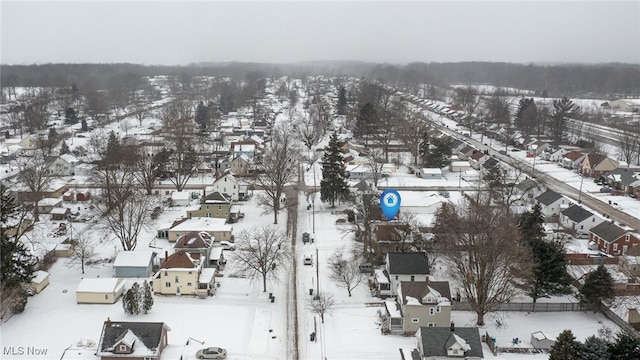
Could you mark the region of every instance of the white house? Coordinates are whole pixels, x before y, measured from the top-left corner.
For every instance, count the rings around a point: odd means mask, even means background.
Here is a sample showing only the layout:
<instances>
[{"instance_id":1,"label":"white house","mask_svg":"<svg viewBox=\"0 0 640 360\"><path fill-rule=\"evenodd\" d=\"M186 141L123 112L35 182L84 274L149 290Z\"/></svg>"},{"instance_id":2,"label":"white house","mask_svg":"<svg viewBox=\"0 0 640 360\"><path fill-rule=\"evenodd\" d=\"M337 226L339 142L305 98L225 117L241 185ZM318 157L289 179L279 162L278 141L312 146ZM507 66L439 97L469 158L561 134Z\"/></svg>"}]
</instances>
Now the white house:
<instances>
[{"instance_id":1,"label":"white house","mask_svg":"<svg viewBox=\"0 0 640 360\"><path fill-rule=\"evenodd\" d=\"M375 282L378 296L395 296L397 287L402 281L429 281L429 275L430 271L428 257L426 253L418 252L411 253L391 252L385 256L385 267L380 274L381 278L376 275Z\"/></svg>"},{"instance_id":2,"label":"white house","mask_svg":"<svg viewBox=\"0 0 640 360\"><path fill-rule=\"evenodd\" d=\"M208 194L214 192L218 192L222 194L226 194L230 196L233 201L243 200L247 193L247 186L240 183L236 177L233 174L229 173L214 181L212 186L207 187L206 191Z\"/></svg>"},{"instance_id":3,"label":"white house","mask_svg":"<svg viewBox=\"0 0 640 360\"><path fill-rule=\"evenodd\" d=\"M585 209L580 205L574 204L561 212L559 219L561 224L564 228L573 230L580 234L584 234L588 235L591 229L605 220Z\"/></svg>"},{"instance_id":4,"label":"white house","mask_svg":"<svg viewBox=\"0 0 640 360\"><path fill-rule=\"evenodd\" d=\"M568 207L571 203L569 199L551 190L547 190L547 191L536 197L535 199L541 206L541 210L542 214L546 217L559 216L561 211L565 208Z\"/></svg>"},{"instance_id":5,"label":"white house","mask_svg":"<svg viewBox=\"0 0 640 360\"><path fill-rule=\"evenodd\" d=\"M75 174L75 167L79 164L79 160L70 154L63 154L53 159L49 165L49 169L48 170L51 175L66 176L70 176Z\"/></svg>"},{"instance_id":6,"label":"white house","mask_svg":"<svg viewBox=\"0 0 640 360\"><path fill-rule=\"evenodd\" d=\"M190 203L191 199L191 195L189 191L173 191L171 194L171 202L172 206L188 206Z\"/></svg>"}]
</instances>

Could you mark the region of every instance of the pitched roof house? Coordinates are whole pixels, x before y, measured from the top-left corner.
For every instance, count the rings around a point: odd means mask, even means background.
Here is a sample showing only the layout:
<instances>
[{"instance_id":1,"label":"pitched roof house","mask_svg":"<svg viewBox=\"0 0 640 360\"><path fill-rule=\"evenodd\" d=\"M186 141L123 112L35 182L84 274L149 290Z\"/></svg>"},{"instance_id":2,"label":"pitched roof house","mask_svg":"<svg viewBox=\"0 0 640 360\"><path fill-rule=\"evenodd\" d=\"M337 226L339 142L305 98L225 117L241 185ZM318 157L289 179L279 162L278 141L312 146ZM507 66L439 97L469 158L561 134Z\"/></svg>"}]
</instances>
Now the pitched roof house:
<instances>
[{"instance_id":1,"label":"pitched roof house","mask_svg":"<svg viewBox=\"0 0 640 360\"><path fill-rule=\"evenodd\" d=\"M198 232L192 231L181 236L174 245L174 249L177 251L181 251L189 253L192 258L205 263L205 267L208 261L211 250L211 246L214 240L212 236L205 232Z\"/></svg>"},{"instance_id":2,"label":"pitched roof house","mask_svg":"<svg viewBox=\"0 0 640 360\"><path fill-rule=\"evenodd\" d=\"M402 332L405 334L413 334L422 326L448 326L450 323L451 305L451 298L449 284L447 281L434 282L435 281L426 281L408 282L402 281L397 289L396 303L401 312Z\"/></svg>"},{"instance_id":3,"label":"pitched roof house","mask_svg":"<svg viewBox=\"0 0 640 360\"><path fill-rule=\"evenodd\" d=\"M167 344L167 333L170 329L165 323L159 322L119 322L108 319L103 324L102 331L98 345L96 355L103 360L123 359L136 360L155 360L160 359L161 354Z\"/></svg>"},{"instance_id":4,"label":"pitched roof house","mask_svg":"<svg viewBox=\"0 0 640 360\"><path fill-rule=\"evenodd\" d=\"M565 153L561 161L562 167L569 169L575 169L579 168L586 155L579 151L575 151L576 150Z\"/></svg>"},{"instance_id":5,"label":"pitched roof house","mask_svg":"<svg viewBox=\"0 0 640 360\"><path fill-rule=\"evenodd\" d=\"M595 178L599 178L601 176L605 173L613 170L618 167L618 162L604 155L593 152L587 155L583 161L580 167L580 172L584 175Z\"/></svg>"},{"instance_id":6,"label":"pitched roof house","mask_svg":"<svg viewBox=\"0 0 640 360\"><path fill-rule=\"evenodd\" d=\"M590 211L585 209L581 205L574 204L561 212L559 219L560 223L564 228L573 230L579 234L588 234L590 229L604 221L604 220Z\"/></svg>"},{"instance_id":7,"label":"pitched roof house","mask_svg":"<svg viewBox=\"0 0 640 360\"><path fill-rule=\"evenodd\" d=\"M375 279L378 295L381 296L395 296L397 287L401 281L428 281L430 271L428 257L426 253L420 252L388 252L385 258L385 268L376 270L380 272L380 279L377 275Z\"/></svg>"},{"instance_id":8,"label":"pitched roof house","mask_svg":"<svg viewBox=\"0 0 640 360\"><path fill-rule=\"evenodd\" d=\"M597 244L599 251L612 255L625 255L629 249L640 244L640 236L622 228L608 221L601 223L590 230L589 241Z\"/></svg>"},{"instance_id":9,"label":"pitched roof house","mask_svg":"<svg viewBox=\"0 0 640 360\"><path fill-rule=\"evenodd\" d=\"M212 217L225 219L225 221L229 221L231 214L231 210L232 200L230 195L228 195L215 191L203 197L200 204L187 209L187 215L189 218L196 217Z\"/></svg>"},{"instance_id":10,"label":"pitched roof house","mask_svg":"<svg viewBox=\"0 0 640 360\"><path fill-rule=\"evenodd\" d=\"M541 206L541 211L544 216L547 217L555 216L559 215L562 209L563 205L567 206L570 202L567 198L551 190L547 190L547 191L539 195L535 199Z\"/></svg>"},{"instance_id":11,"label":"pitched roof house","mask_svg":"<svg viewBox=\"0 0 640 360\"><path fill-rule=\"evenodd\" d=\"M478 328L474 327L455 327L452 322L450 327L420 327L416 333L418 358L423 360L434 359L461 358L472 360L483 359L483 351Z\"/></svg>"},{"instance_id":12,"label":"pitched roof house","mask_svg":"<svg viewBox=\"0 0 640 360\"><path fill-rule=\"evenodd\" d=\"M618 168L609 172L604 176L606 181L608 185L617 190L621 190L625 192L625 194L633 194L635 187L639 187L640 185L638 182L640 179L640 172L636 172L631 170L627 168Z\"/></svg>"}]
</instances>

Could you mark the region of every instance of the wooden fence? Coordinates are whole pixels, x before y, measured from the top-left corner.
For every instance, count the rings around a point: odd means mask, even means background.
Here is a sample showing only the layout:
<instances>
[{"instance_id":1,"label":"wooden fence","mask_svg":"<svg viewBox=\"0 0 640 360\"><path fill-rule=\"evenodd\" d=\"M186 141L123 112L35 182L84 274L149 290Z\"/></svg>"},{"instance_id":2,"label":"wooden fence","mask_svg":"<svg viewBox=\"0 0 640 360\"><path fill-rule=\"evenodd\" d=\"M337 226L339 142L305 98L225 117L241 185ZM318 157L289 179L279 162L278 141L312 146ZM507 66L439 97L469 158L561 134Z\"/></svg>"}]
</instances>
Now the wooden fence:
<instances>
[{"instance_id":1,"label":"wooden fence","mask_svg":"<svg viewBox=\"0 0 640 360\"><path fill-rule=\"evenodd\" d=\"M586 311L587 309L585 306L579 303L549 303L545 302L541 303L536 303L534 308L534 304L530 302L522 303L511 302L502 305L497 311L504 311L549 312L581 311ZM457 311L472 311L469 303L465 301L457 302L453 301L452 304L452 310Z\"/></svg>"}]
</instances>

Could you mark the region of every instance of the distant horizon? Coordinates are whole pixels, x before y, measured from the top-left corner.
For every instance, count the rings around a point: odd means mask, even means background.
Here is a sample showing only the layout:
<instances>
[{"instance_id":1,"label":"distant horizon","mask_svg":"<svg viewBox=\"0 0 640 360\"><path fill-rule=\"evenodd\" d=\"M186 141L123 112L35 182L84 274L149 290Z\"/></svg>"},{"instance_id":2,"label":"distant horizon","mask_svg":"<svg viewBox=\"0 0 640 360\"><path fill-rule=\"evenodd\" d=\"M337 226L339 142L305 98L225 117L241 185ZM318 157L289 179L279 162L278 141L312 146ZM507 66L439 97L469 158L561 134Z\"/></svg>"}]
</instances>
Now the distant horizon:
<instances>
[{"instance_id":1,"label":"distant horizon","mask_svg":"<svg viewBox=\"0 0 640 360\"><path fill-rule=\"evenodd\" d=\"M406 64L412 62L440 63L471 62L500 62L522 64L559 64L640 63L640 1L370 1L213 1L5 1L0 12L1 64L89 63L125 63L180 66L205 62L248 62L292 64L320 59L357 59L373 63Z\"/></svg>"}]
</instances>

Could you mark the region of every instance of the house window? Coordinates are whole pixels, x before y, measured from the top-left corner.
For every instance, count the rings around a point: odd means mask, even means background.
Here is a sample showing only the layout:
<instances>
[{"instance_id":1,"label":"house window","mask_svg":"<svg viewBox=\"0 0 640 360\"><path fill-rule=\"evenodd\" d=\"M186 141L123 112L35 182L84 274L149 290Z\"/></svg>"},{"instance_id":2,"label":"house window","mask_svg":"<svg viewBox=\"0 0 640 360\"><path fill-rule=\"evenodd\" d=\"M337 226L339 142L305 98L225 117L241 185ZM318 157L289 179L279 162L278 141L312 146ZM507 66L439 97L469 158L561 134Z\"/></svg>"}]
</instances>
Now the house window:
<instances>
[{"instance_id":1,"label":"house window","mask_svg":"<svg viewBox=\"0 0 640 360\"><path fill-rule=\"evenodd\" d=\"M430 322L426 325L429 327L435 327L435 323Z\"/></svg>"},{"instance_id":2,"label":"house window","mask_svg":"<svg viewBox=\"0 0 640 360\"><path fill-rule=\"evenodd\" d=\"M192 283L188 282L187 285L188 286L192 286Z\"/></svg>"},{"instance_id":3,"label":"house window","mask_svg":"<svg viewBox=\"0 0 640 360\"><path fill-rule=\"evenodd\" d=\"M171 283L170 282L166 282L165 285L165 287L170 287L171 285Z\"/></svg>"},{"instance_id":4,"label":"house window","mask_svg":"<svg viewBox=\"0 0 640 360\"><path fill-rule=\"evenodd\" d=\"M395 280L398 280L399 278L397 274L395 277Z\"/></svg>"},{"instance_id":5,"label":"house window","mask_svg":"<svg viewBox=\"0 0 640 360\"><path fill-rule=\"evenodd\" d=\"M207 204L206 209L207 210L209 210L209 206Z\"/></svg>"},{"instance_id":6,"label":"house window","mask_svg":"<svg viewBox=\"0 0 640 360\"><path fill-rule=\"evenodd\" d=\"M625 237L625 241L628 242L630 241L630 234L627 234Z\"/></svg>"},{"instance_id":7,"label":"house window","mask_svg":"<svg viewBox=\"0 0 640 360\"><path fill-rule=\"evenodd\" d=\"M411 275L410 280L412 283L415 279L415 276L413 275Z\"/></svg>"},{"instance_id":8,"label":"house window","mask_svg":"<svg viewBox=\"0 0 640 360\"><path fill-rule=\"evenodd\" d=\"M221 206L219 204L218 209L219 210L221 210Z\"/></svg>"},{"instance_id":9,"label":"house window","mask_svg":"<svg viewBox=\"0 0 640 360\"><path fill-rule=\"evenodd\" d=\"M164 273L164 276L168 276L168 272L166 270Z\"/></svg>"},{"instance_id":10,"label":"house window","mask_svg":"<svg viewBox=\"0 0 640 360\"><path fill-rule=\"evenodd\" d=\"M619 244L615 243L613 245L613 250L614 252L618 250L618 245Z\"/></svg>"},{"instance_id":11,"label":"house window","mask_svg":"<svg viewBox=\"0 0 640 360\"><path fill-rule=\"evenodd\" d=\"M236 185L234 185L233 188L236 189Z\"/></svg>"},{"instance_id":12,"label":"house window","mask_svg":"<svg viewBox=\"0 0 640 360\"><path fill-rule=\"evenodd\" d=\"M436 312L439 313L441 312L441 307L440 306L436 306Z\"/></svg>"},{"instance_id":13,"label":"house window","mask_svg":"<svg viewBox=\"0 0 640 360\"><path fill-rule=\"evenodd\" d=\"M595 222L595 218L592 218L592 222Z\"/></svg>"},{"instance_id":14,"label":"house window","mask_svg":"<svg viewBox=\"0 0 640 360\"><path fill-rule=\"evenodd\" d=\"M583 224L582 226L581 224L580 229L583 230L584 228Z\"/></svg>"},{"instance_id":15,"label":"house window","mask_svg":"<svg viewBox=\"0 0 640 360\"><path fill-rule=\"evenodd\" d=\"M412 323L419 323L419 318L412 318Z\"/></svg>"},{"instance_id":16,"label":"house window","mask_svg":"<svg viewBox=\"0 0 640 360\"><path fill-rule=\"evenodd\" d=\"M175 276L175 282L178 283L179 283L179 277L177 276Z\"/></svg>"},{"instance_id":17,"label":"house window","mask_svg":"<svg viewBox=\"0 0 640 360\"><path fill-rule=\"evenodd\" d=\"M435 309L433 308L429 308L429 315L435 315Z\"/></svg>"},{"instance_id":18,"label":"house window","mask_svg":"<svg viewBox=\"0 0 640 360\"><path fill-rule=\"evenodd\" d=\"M206 213L206 217L211 217L211 213Z\"/></svg>"},{"instance_id":19,"label":"house window","mask_svg":"<svg viewBox=\"0 0 640 360\"><path fill-rule=\"evenodd\" d=\"M105 294L104 297L106 301L108 298L108 294Z\"/></svg>"},{"instance_id":20,"label":"house window","mask_svg":"<svg viewBox=\"0 0 640 360\"><path fill-rule=\"evenodd\" d=\"M122 352L126 352L127 350L127 349L126 345L120 345L119 347L119 351Z\"/></svg>"},{"instance_id":21,"label":"house window","mask_svg":"<svg viewBox=\"0 0 640 360\"><path fill-rule=\"evenodd\" d=\"M192 274L192 271L189 271L188 274Z\"/></svg>"}]
</instances>

